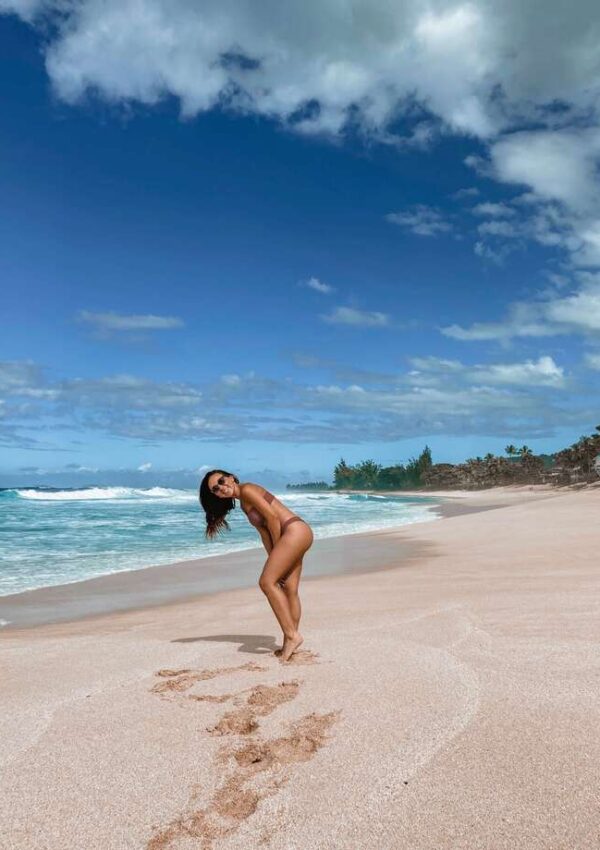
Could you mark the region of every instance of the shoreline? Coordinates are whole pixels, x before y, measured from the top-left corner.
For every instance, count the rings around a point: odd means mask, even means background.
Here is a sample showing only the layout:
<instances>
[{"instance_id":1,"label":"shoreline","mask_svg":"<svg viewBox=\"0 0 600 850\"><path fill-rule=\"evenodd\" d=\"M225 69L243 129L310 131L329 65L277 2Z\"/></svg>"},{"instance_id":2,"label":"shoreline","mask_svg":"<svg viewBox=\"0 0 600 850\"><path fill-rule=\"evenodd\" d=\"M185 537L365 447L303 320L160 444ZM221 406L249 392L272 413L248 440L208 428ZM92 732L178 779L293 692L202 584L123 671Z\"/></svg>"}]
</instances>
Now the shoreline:
<instances>
[{"instance_id":1,"label":"shoreline","mask_svg":"<svg viewBox=\"0 0 600 850\"><path fill-rule=\"evenodd\" d=\"M43 627L170 605L254 586L265 558L262 546L253 547L222 554L115 572L67 583L40 587L0 597L0 637L25 629ZM392 559L409 560L418 547L409 539L388 543L384 538L436 520L423 520L375 530L349 533L315 540L303 572L303 582L326 576L376 572L387 569ZM434 491L426 496L441 500L429 507L441 519L496 509L521 501L549 497L554 494L545 484L474 491ZM417 491L393 491L386 495L411 496L424 495ZM375 555L373 542L380 544ZM371 494L375 491L347 491Z\"/></svg>"},{"instance_id":2,"label":"shoreline","mask_svg":"<svg viewBox=\"0 0 600 850\"><path fill-rule=\"evenodd\" d=\"M256 584L266 557L261 545L227 553L116 572L63 584L39 587L0 597L0 636L19 630L78 621L131 611L148 609L250 588ZM353 532L315 540L310 551L310 563L303 569L303 581L358 572L373 572L388 568L374 563L371 547L372 538L437 520L431 518L418 521L371 531ZM383 545L376 556L387 562L398 555L398 544L391 547ZM402 544L403 556L408 557L414 547L408 541Z\"/></svg>"},{"instance_id":3,"label":"shoreline","mask_svg":"<svg viewBox=\"0 0 600 850\"><path fill-rule=\"evenodd\" d=\"M0 633L12 628L59 621L180 600L191 594L198 595L251 586L262 567L256 563L256 553L266 557L258 535L251 533L244 539L221 540L224 546L204 548L200 531L194 549L174 556L170 553L166 557L158 550L149 555L142 545L134 563L120 566L118 562L113 566L107 556L99 568L107 571L92 570L77 577L68 578L61 576L55 581L12 590L0 594ZM404 498L405 505L417 507L414 515L385 517L378 525L376 516L360 518L355 522L345 523L342 516L337 528L326 528L321 538L319 530L314 531L320 547L329 545L320 542L360 535L367 535L421 521L430 521L439 514L431 510L439 505L433 497ZM320 573L344 572L344 564L332 569L316 569ZM41 582L52 578L46 569Z\"/></svg>"}]
</instances>

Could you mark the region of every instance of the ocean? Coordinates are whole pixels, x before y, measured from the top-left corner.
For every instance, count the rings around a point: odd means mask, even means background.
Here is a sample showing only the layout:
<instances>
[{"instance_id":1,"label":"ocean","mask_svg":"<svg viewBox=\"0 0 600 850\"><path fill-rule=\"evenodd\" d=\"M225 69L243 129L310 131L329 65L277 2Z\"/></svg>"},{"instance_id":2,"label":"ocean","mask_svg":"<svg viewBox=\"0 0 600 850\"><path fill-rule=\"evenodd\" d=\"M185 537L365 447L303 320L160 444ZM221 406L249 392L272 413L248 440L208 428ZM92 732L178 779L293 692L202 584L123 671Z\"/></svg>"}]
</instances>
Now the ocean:
<instances>
[{"instance_id":1,"label":"ocean","mask_svg":"<svg viewBox=\"0 0 600 850\"><path fill-rule=\"evenodd\" d=\"M29 488L0 490L0 596L43 587L69 583L102 575L220 554L260 546L260 538L238 507L228 516L232 531L209 543L204 537L204 515L198 503L197 491L160 488L91 487L86 489ZM438 502L432 497L407 497L367 494L287 491L275 494L287 505L310 523L317 538L381 529L436 519L432 508Z\"/></svg>"}]
</instances>

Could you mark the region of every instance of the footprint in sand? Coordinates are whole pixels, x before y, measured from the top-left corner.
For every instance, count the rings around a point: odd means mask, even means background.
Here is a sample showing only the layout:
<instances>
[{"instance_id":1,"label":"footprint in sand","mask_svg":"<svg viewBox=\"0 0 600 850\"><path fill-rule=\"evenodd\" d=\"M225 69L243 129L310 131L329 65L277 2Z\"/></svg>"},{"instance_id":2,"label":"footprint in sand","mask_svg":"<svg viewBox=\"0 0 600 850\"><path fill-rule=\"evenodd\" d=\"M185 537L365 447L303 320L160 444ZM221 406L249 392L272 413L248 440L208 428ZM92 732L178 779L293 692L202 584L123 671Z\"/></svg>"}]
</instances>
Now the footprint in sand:
<instances>
[{"instance_id":1,"label":"footprint in sand","mask_svg":"<svg viewBox=\"0 0 600 850\"><path fill-rule=\"evenodd\" d=\"M210 734L219 736L232 734L245 735L253 733L258 727L257 717L264 717L271 713L280 705L293 699L297 694L301 682L295 681L283 682L274 686L258 685L251 689L244 705L237 709L224 715L215 726L208 728Z\"/></svg>"},{"instance_id":2,"label":"footprint in sand","mask_svg":"<svg viewBox=\"0 0 600 850\"><path fill-rule=\"evenodd\" d=\"M319 663L318 662L319 654L308 650L297 650L290 658L287 662L281 662L287 665L299 665L299 666Z\"/></svg>"},{"instance_id":3,"label":"footprint in sand","mask_svg":"<svg viewBox=\"0 0 600 850\"><path fill-rule=\"evenodd\" d=\"M290 778L290 766L310 760L327 741L329 731L339 717L339 711L326 714L310 714L291 724L288 735L264 740L255 740L241 748L233 745L223 750L219 760L233 764L233 772L226 778L205 807L197 809L194 795L190 798L186 811L154 835L147 844L147 850L166 850L182 840L194 839L200 841L202 850L209 850L214 840L225 837L235 832L243 822L254 813L260 801L276 793ZM263 779L259 785L250 785L252 779Z\"/></svg>"},{"instance_id":4,"label":"footprint in sand","mask_svg":"<svg viewBox=\"0 0 600 850\"><path fill-rule=\"evenodd\" d=\"M258 733L259 727L258 718L265 717L297 696L301 682L293 680L275 685L260 684L236 693L218 696L186 694L184 698L210 702L224 702L231 699L240 704L237 708L223 715L216 725L208 729L209 734L216 736L235 736L233 740L222 748L214 763L227 773L207 804L199 807L199 793L192 793L184 811L164 827L157 830L147 844L147 850L176 850L178 843L187 846L192 839L203 850L210 850L215 840L232 834L254 813L260 801L277 793L291 777L291 768L294 764L310 760L327 741L329 731L339 717L339 712L324 714L311 713L290 725L288 734L263 740ZM187 669L158 671L157 675L166 680L154 686L153 691L162 695L188 690L197 681L211 679L218 675L241 670L263 671L267 669L251 662L237 667L200 671ZM317 654L302 649L287 662L300 665L317 663ZM242 746L240 739L250 735L251 739ZM268 839L267 833L263 833L263 845Z\"/></svg>"},{"instance_id":5,"label":"footprint in sand","mask_svg":"<svg viewBox=\"0 0 600 850\"><path fill-rule=\"evenodd\" d=\"M161 669L154 674L164 680L157 683L151 688L151 692L161 694L167 694L171 692L179 693L190 689L196 682L209 680L221 675L239 671L264 672L267 668L254 662L248 662L239 666L203 670L181 669Z\"/></svg>"},{"instance_id":6,"label":"footprint in sand","mask_svg":"<svg viewBox=\"0 0 600 850\"><path fill-rule=\"evenodd\" d=\"M180 694L191 689L197 682L210 680L222 675L240 671L259 672L265 672L268 668L252 661L239 666L200 670L194 670L190 668L182 668L178 669L164 668L157 671L155 675L161 679L150 689L152 693L158 694L168 698L172 695ZM318 654L308 650L300 650L290 657L286 665L304 666L318 663ZM224 703L234 698L235 694L215 695L204 695L186 694L185 699L199 702Z\"/></svg>"}]
</instances>

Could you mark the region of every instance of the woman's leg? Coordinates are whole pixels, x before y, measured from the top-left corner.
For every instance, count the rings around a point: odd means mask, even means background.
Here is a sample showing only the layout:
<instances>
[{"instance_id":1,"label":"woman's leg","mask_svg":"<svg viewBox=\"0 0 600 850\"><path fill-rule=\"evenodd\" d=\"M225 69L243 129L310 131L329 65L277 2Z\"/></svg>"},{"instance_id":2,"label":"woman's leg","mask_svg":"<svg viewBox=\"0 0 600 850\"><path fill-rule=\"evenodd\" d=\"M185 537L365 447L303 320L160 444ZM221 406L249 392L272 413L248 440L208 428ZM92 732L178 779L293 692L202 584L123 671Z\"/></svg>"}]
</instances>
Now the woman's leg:
<instances>
[{"instance_id":1,"label":"woman's leg","mask_svg":"<svg viewBox=\"0 0 600 850\"><path fill-rule=\"evenodd\" d=\"M259 585L265 594L280 625L284 634L284 642L281 660L286 661L302 642L302 637L298 631L287 595L282 588L279 583L302 557L312 542L312 531L306 527L296 532L290 531L281 537L272 550L266 563L259 581Z\"/></svg>"},{"instance_id":2,"label":"woman's leg","mask_svg":"<svg viewBox=\"0 0 600 850\"><path fill-rule=\"evenodd\" d=\"M281 579L278 583L283 590L287 597L291 615L295 624L296 630L298 630L302 612L300 599L298 594L298 590L302 567L302 561L300 558L293 566L288 575ZM274 654L277 656L281 655L283 646L275 650ZM285 640L285 634L283 639Z\"/></svg>"},{"instance_id":3,"label":"woman's leg","mask_svg":"<svg viewBox=\"0 0 600 850\"><path fill-rule=\"evenodd\" d=\"M288 574L280 583L284 592L287 596L291 614L297 630L298 630L302 612L300 599L298 593L299 584L303 563L301 558L294 564L292 569Z\"/></svg>"}]
</instances>

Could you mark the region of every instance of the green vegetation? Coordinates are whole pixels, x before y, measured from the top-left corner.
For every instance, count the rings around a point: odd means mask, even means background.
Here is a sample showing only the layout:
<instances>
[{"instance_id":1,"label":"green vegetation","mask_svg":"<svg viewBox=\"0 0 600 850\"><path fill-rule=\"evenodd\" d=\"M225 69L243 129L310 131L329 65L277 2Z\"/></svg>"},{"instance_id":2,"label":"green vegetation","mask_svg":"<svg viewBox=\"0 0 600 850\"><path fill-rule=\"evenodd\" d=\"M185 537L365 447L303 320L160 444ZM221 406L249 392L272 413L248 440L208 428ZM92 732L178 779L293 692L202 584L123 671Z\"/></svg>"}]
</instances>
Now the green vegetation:
<instances>
[{"instance_id":1,"label":"green vegetation","mask_svg":"<svg viewBox=\"0 0 600 850\"><path fill-rule=\"evenodd\" d=\"M350 465L342 458L334 468L333 487L322 481L288 485L288 489L331 490L393 490L427 488L451 489L456 488L476 489L509 484L546 483L565 485L597 481L600 474L600 425L595 428L596 433L590 436L583 436L573 445L554 454L535 455L526 444L519 448L512 444L505 446L506 457L489 453L482 457L471 458L460 464L433 464L430 448L426 445L418 458L411 458L406 465L400 464L384 467L370 458L355 465Z\"/></svg>"},{"instance_id":2,"label":"green vegetation","mask_svg":"<svg viewBox=\"0 0 600 850\"><path fill-rule=\"evenodd\" d=\"M309 482L294 484L287 484L285 489L292 490L328 490L333 489L330 485L323 481L319 481L315 482Z\"/></svg>"},{"instance_id":3,"label":"green vegetation","mask_svg":"<svg viewBox=\"0 0 600 850\"><path fill-rule=\"evenodd\" d=\"M405 465L400 464L388 467L384 467L372 460L365 460L354 466L348 465L343 458L339 461L334 470L334 489L358 489L381 490L406 489L424 486L423 474L432 467L431 451L427 445L417 459L413 458Z\"/></svg>"},{"instance_id":4,"label":"green vegetation","mask_svg":"<svg viewBox=\"0 0 600 850\"><path fill-rule=\"evenodd\" d=\"M600 457L600 425L595 427L596 434L589 436L584 435L580 437L578 441L555 455L556 463L563 467L576 469L581 472L582 477L591 477L600 474L600 470L597 470L597 462Z\"/></svg>"}]
</instances>

